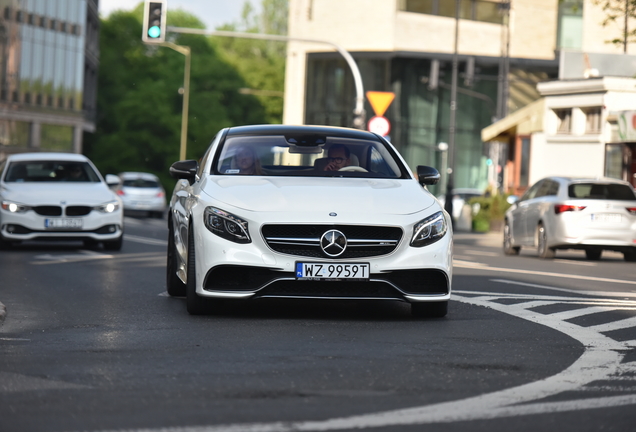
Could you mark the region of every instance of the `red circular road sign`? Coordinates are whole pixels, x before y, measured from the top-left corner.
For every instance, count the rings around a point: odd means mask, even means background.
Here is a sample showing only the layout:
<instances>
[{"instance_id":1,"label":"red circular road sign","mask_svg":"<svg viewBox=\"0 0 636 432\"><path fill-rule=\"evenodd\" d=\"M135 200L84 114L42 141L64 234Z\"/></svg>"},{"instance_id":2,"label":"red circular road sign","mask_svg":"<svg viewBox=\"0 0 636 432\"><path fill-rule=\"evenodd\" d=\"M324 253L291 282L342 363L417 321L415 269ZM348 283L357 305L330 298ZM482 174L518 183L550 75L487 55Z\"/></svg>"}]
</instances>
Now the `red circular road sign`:
<instances>
[{"instance_id":1,"label":"red circular road sign","mask_svg":"<svg viewBox=\"0 0 636 432\"><path fill-rule=\"evenodd\" d=\"M386 117L380 116L374 116L369 120L368 125L368 130L382 136L386 136L390 131L390 123Z\"/></svg>"}]
</instances>

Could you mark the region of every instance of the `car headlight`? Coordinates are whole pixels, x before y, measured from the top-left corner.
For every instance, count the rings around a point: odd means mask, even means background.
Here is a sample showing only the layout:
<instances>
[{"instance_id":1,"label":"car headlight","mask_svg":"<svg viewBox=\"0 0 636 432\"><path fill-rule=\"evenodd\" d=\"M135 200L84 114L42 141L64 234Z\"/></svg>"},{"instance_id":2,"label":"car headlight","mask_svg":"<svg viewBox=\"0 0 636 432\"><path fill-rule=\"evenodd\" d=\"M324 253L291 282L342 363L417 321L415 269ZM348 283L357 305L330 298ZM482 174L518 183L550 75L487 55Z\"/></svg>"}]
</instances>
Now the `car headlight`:
<instances>
[{"instance_id":1,"label":"car headlight","mask_svg":"<svg viewBox=\"0 0 636 432\"><path fill-rule=\"evenodd\" d=\"M251 239L248 232L248 222L232 214L217 208L211 207L207 207L204 212L204 223L208 230L217 235L228 240L238 243L250 243Z\"/></svg>"},{"instance_id":2,"label":"car headlight","mask_svg":"<svg viewBox=\"0 0 636 432\"><path fill-rule=\"evenodd\" d=\"M112 201L100 205L95 207L94 208L94 209L103 213L112 213L118 210L120 206L118 201Z\"/></svg>"},{"instance_id":3,"label":"car headlight","mask_svg":"<svg viewBox=\"0 0 636 432\"><path fill-rule=\"evenodd\" d=\"M447 231L447 224L443 212L440 211L428 217L417 223L414 227L413 234L410 245L414 247L422 247L434 243L443 237Z\"/></svg>"},{"instance_id":4,"label":"car headlight","mask_svg":"<svg viewBox=\"0 0 636 432\"><path fill-rule=\"evenodd\" d=\"M8 211L12 213L24 213L31 209L31 207L26 205L14 202L8 201L2 201L1 203L1 207L3 210Z\"/></svg>"}]
</instances>

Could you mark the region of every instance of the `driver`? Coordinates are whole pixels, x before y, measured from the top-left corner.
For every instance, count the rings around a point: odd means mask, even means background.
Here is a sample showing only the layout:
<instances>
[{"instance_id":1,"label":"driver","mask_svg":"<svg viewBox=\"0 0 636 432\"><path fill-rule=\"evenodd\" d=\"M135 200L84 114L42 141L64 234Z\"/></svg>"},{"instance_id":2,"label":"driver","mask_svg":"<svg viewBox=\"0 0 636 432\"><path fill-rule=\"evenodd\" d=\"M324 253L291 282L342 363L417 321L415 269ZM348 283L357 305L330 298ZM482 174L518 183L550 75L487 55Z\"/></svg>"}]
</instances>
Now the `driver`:
<instances>
[{"instance_id":1,"label":"driver","mask_svg":"<svg viewBox=\"0 0 636 432\"><path fill-rule=\"evenodd\" d=\"M350 151L345 145L341 144L334 144L329 148L328 153L328 163L323 170L328 171L337 171L342 168L350 165Z\"/></svg>"}]
</instances>

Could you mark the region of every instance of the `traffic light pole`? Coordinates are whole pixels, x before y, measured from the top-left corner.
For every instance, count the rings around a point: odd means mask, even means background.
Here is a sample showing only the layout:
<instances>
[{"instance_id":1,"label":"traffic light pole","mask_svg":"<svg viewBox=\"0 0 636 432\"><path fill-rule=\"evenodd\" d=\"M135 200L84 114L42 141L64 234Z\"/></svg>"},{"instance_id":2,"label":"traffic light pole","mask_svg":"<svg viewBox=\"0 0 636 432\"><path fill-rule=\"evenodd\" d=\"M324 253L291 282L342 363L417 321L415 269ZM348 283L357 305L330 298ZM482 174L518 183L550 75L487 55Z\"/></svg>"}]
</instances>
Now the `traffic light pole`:
<instances>
[{"instance_id":1,"label":"traffic light pole","mask_svg":"<svg viewBox=\"0 0 636 432\"><path fill-rule=\"evenodd\" d=\"M353 126L360 129L364 128L366 120L366 113L364 109L364 90L361 75L358 67L355 61L349 52L335 43L323 40L297 38L279 35L226 31L210 31L203 29L199 29L176 27L168 26L166 30L176 33L182 33L212 36L232 37L289 42L291 41L324 44L329 45L336 49L343 57L349 66L353 76L356 92Z\"/></svg>"},{"instance_id":2,"label":"traffic light pole","mask_svg":"<svg viewBox=\"0 0 636 432\"><path fill-rule=\"evenodd\" d=\"M190 77L191 55L191 51L190 47L177 45L170 42L164 42L159 45L168 47L184 55L185 57L184 77L183 94L182 123L181 128L180 151L180 155L179 160L185 160L186 158L188 119Z\"/></svg>"}]
</instances>

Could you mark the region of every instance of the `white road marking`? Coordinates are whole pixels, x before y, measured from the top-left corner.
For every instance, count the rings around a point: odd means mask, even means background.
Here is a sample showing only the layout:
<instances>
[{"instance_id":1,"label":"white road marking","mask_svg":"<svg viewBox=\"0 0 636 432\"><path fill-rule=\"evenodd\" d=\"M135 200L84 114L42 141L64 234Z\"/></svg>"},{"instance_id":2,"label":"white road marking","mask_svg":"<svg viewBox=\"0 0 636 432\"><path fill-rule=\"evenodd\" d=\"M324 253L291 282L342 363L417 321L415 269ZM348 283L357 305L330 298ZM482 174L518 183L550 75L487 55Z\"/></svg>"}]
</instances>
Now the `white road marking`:
<instances>
[{"instance_id":1,"label":"white road marking","mask_svg":"<svg viewBox=\"0 0 636 432\"><path fill-rule=\"evenodd\" d=\"M545 398L570 392L578 392L582 394L591 388L598 390L592 383L600 381L634 381L633 375L636 370L636 362L622 363L625 353L630 351L636 344L636 340L623 342L615 340L601 333L607 329L636 327L636 316L600 326L584 327L562 320L562 313L539 313L530 309L543 305L558 303L579 304L612 303L621 309L636 308L636 300L614 300L585 298L586 293L577 292L577 297L465 291L454 291L453 300L469 304L487 307L531 322L547 326L571 337L581 343L585 349L582 355L572 364L560 373L544 379L507 389L464 399L436 404L318 421L235 424L134 430L134 432L282 432L305 431L332 431L406 425L411 425L493 419L526 415L566 412L636 405L636 394L591 398L583 398L554 402L537 402ZM503 304L498 301L503 298L520 300L513 304ZM632 387L622 387L623 391L631 391ZM540 286L545 289L552 289L546 286Z\"/></svg>"},{"instance_id":2,"label":"white road marking","mask_svg":"<svg viewBox=\"0 0 636 432\"><path fill-rule=\"evenodd\" d=\"M463 268L467 268L498 272L531 275L538 275L559 278L577 279L600 282L605 282L625 284L636 285L636 280L624 280L604 278L595 277L580 275L559 273L527 270L523 269L516 269L493 267L486 264L469 262L454 260L453 263L453 267Z\"/></svg>"},{"instance_id":3,"label":"white road marking","mask_svg":"<svg viewBox=\"0 0 636 432\"><path fill-rule=\"evenodd\" d=\"M63 381L35 377L19 374L0 371L0 392L15 392L41 390L64 389L88 389L88 386L71 383Z\"/></svg>"},{"instance_id":4,"label":"white road marking","mask_svg":"<svg viewBox=\"0 0 636 432\"><path fill-rule=\"evenodd\" d=\"M165 240L161 240L157 239L138 236L126 234L124 236L125 241L126 240L144 244L153 245L163 246L167 246L168 242Z\"/></svg>"},{"instance_id":5,"label":"white road marking","mask_svg":"<svg viewBox=\"0 0 636 432\"><path fill-rule=\"evenodd\" d=\"M588 291L576 290L554 287L544 285L529 283L508 280L502 279L491 279L492 282L517 285L549 290L556 291L565 292L575 294L580 294L589 296L608 297L621 297L626 299L629 298L636 298L636 293L625 292L623 291L617 292L595 291Z\"/></svg>"},{"instance_id":6,"label":"white road marking","mask_svg":"<svg viewBox=\"0 0 636 432\"><path fill-rule=\"evenodd\" d=\"M553 262L563 263L568 264L576 265L589 266L597 266L598 264L594 262L585 262L577 261L562 259L554 259Z\"/></svg>"},{"instance_id":7,"label":"white road marking","mask_svg":"<svg viewBox=\"0 0 636 432\"><path fill-rule=\"evenodd\" d=\"M501 253L489 252L485 251L471 250L466 250L462 252L473 255L486 256L498 257L502 255Z\"/></svg>"}]
</instances>

